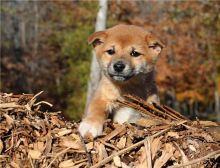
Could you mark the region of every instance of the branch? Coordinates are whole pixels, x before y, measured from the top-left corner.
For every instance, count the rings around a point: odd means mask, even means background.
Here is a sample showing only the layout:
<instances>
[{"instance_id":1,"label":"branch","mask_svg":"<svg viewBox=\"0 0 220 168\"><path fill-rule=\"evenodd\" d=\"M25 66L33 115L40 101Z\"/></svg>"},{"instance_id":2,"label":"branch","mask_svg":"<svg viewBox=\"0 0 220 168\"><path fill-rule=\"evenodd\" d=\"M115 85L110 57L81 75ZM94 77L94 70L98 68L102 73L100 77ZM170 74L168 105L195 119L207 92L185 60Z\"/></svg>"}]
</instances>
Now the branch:
<instances>
[{"instance_id":1,"label":"branch","mask_svg":"<svg viewBox=\"0 0 220 168\"><path fill-rule=\"evenodd\" d=\"M220 155L220 150L216 150L218 151L215 151L207 155L197 159L189 161L189 162L179 165L171 166L168 168L177 168L184 167L190 165L195 164L202 161L207 159L210 158L211 158L217 155Z\"/></svg>"}]
</instances>

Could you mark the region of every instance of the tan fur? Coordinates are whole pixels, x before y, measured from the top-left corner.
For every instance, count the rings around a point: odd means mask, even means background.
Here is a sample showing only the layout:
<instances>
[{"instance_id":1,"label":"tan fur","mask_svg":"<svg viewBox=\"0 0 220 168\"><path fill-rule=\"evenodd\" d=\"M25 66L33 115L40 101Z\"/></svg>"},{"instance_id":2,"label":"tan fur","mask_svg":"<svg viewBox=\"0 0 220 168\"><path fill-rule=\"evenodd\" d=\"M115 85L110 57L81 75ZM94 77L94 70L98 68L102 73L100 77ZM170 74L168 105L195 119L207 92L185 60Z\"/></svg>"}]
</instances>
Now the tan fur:
<instances>
[{"instance_id":1,"label":"tan fur","mask_svg":"<svg viewBox=\"0 0 220 168\"><path fill-rule=\"evenodd\" d=\"M93 137L99 136L102 132L103 124L109 113L113 112L120 107L113 102L117 99L123 99L122 96L126 94L134 95L146 100L150 103L155 102L159 103L159 99L157 95L157 90L156 85L154 79L154 68L155 62L163 47L163 44L154 36L140 27L132 25L118 25L112 28L103 31L97 32L93 34L88 38L88 42L93 45L102 73L102 77L98 87L88 107L84 118L80 125L79 130L82 136L86 136L88 134L92 134ZM114 64L121 60L127 65L123 73L128 73L128 75L133 75L130 79L122 81L114 79L109 75L111 71L114 71ZM131 51L133 50L137 51L143 55L135 57L131 56ZM114 48L115 54L110 55L105 51Z\"/></svg>"}]
</instances>

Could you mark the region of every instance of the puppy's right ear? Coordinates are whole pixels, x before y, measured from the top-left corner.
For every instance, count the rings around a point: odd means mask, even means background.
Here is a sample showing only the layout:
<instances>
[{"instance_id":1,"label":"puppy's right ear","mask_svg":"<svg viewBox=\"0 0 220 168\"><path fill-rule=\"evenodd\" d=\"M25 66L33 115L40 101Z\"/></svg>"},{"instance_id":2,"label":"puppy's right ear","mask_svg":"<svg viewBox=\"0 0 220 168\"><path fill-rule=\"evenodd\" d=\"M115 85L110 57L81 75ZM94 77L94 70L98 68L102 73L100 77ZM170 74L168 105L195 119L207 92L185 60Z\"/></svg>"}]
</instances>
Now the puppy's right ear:
<instances>
[{"instance_id":1,"label":"puppy's right ear","mask_svg":"<svg viewBox=\"0 0 220 168\"><path fill-rule=\"evenodd\" d=\"M94 48L98 45L102 44L104 41L107 35L105 32L106 31L99 31L94 33L88 37L88 43L93 45Z\"/></svg>"}]
</instances>

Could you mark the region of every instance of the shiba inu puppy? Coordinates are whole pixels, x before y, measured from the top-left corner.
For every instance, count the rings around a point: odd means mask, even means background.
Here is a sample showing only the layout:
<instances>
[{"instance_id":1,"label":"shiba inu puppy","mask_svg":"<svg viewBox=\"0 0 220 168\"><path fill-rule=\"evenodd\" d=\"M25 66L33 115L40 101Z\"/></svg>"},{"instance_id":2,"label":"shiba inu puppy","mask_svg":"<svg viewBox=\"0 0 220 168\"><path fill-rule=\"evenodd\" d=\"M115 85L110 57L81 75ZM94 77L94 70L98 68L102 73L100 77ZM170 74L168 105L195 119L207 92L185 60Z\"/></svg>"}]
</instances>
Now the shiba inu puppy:
<instances>
[{"instance_id":1,"label":"shiba inu puppy","mask_svg":"<svg viewBox=\"0 0 220 168\"><path fill-rule=\"evenodd\" d=\"M123 95L129 94L134 95L146 100L148 103L154 102L159 103L159 99L157 93L157 89L154 78L154 71L155 63L164 45L153 35L140 27L132 25L118 25L104 31L94 32L88 39L88 43L92 45L96 53L97 59L101 69L102 77L98 87L86 111L86 113L79 127L80 134L84 137L88 135L92 136L94 138L102 134L103 126L105 120L108 116L108 114L113 113L113 120L119 123L130 122L134 122L139 118L139 114L132 109L127 107L121 107L114 102L116 99L123 99Z\"/></svg>"}]
</instances>

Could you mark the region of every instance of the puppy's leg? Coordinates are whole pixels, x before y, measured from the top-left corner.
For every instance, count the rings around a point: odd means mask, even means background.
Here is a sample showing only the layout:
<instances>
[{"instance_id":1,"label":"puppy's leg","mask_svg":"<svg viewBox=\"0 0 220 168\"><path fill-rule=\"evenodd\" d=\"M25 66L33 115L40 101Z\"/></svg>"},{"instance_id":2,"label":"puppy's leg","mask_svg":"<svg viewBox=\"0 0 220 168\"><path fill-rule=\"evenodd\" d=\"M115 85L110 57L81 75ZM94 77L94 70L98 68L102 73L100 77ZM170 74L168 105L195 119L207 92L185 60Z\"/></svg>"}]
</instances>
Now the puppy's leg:
<instances>
[{"instance_id":1,"label":"puppy's leg","mask_svg":"<svg viewBox=\"0 0 220 168\"><path fill-rule=\"evenodd\" d=\"M103 129L103 125L107 115L106 110L106 101L100 98L94 98L91 102L88 108L86 115L80 124L79 129L80 134L84 137L90 135L94 138L102 134Z\"/></svg>"}]
</instances>

